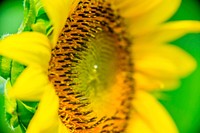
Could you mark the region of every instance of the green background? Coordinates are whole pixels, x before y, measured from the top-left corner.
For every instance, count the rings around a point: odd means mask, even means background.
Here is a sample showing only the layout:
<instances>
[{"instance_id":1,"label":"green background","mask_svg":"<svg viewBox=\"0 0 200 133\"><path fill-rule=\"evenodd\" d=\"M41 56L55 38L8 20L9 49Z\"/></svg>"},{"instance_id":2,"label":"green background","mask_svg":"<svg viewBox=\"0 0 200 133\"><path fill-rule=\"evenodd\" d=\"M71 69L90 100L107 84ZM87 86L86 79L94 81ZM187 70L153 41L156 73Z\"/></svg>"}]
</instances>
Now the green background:
<instances>
[{"instance_id":1,"label":"green background","mask_svg":"<svg viewBox=\"0 0 200 133\"><path fill-rule=\"evenodd\" d=\"M177 90L170 92L166 92L166 93L170 98L167 100L161 100L161 101L165 106L168 110L174 119L180 131L180 133L200 133L200 34L189 34L174 42L173 43L179 46L192 55L196 60L198 64L196 71L193 73L188 77L182 80L182 82L181 86ZM198 0L183 0L183 3L182 3L180 8L176 14L170 19L173 20L188 20L186 19L192 20L196 20L200 21L200 1Z\"/></svg>"},{"instance_id":2,"label":"green background","mask_svg":"<svg viewBox=\"0 0 200 133\"><path fill-rule=\"evenodd\" d=\"M172 43L179 46L186 50L189 53L196 59L198 63L198 67L195 72L188 77L182 80L181 86L177 90L169 92L164 92L168 97L168 99L164 99L160 100L162 104L166 107L174 119L181 133L200 133L200 34L189 34ZM10 33L16 33L18 28L22 22L23 16L23 4L22 0L3 0L5 1L0 3L0 36ZM200 20L200 1L196 0L183 0L180 8L176 14L170 20ZM0 133L10 133L10 129L2 128L6 126L3 116L4 118L3 105L4 107L3 101L3 97L4 96L0 95ZM4 91L1 88L0 92Z\"/></svg>"}]
</instances>

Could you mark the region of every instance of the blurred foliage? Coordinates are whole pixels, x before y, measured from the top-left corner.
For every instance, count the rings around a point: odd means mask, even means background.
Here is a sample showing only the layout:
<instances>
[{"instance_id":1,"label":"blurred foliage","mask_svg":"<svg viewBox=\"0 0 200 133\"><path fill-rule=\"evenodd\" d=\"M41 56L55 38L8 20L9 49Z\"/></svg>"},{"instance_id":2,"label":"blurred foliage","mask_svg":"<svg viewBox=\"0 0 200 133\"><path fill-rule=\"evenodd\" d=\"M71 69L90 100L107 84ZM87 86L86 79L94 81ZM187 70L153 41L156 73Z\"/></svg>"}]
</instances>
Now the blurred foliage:
<instances>
[{"instance_id":1,"label":"blurred foliage","mask_svg":"<svg viewBox=\"0 0 200 133\"><path fill-rule=\"evenodd\" d=\"M23 0L2 0L0 4L0 38L2 35L16 33L19 27L22 22L23 18ZM5 121L6 114L4 110L5 106L4 102L4 98L2 94L3 92L3 86L0 86L0 133L20 133L20 132L19 128L18 128L14 130L8 127L8 124L6 120ZM4 80L0 79L0 82L5 82Z\"/></svg>"},{"instance_id":2,"label":"blurred foliage","mask_svg":"<svg viewBox=\"0 0 200 133\"><path fill-rule=\"evenodd\" d=\"M164 99L160 100L162 104L166 107L174 119L181 133L199 133L200 131L200 82L199 84L200 78L200 34L188 34L182 38L172 43L177 45L184 49L189 53L197 60L198 66L195 72L188 77L182 80L181 86L177 90L169 92L164 92L165 95L167 95L168 99ZM23 17L23 0L4 0L0 5L0 36L9 33L16 33L22 21ZM181 20L185 19L194 20L200 20L200 0L183 0L180 8L176 14L170 20ZM3 101L4 103L2 92L2 86L0 86L0 125L0 133L11 133L11 129L5 127L7 126L4 119L5 115L2 107L4 106ZM4 81L0 79L0 83ZM15 133L18 133L17 129Z\"/></svg>"},{"instance_id":3,"label":"blurred foliage","mask_svg":"<svg viewBox=\"0 0 200 133\"><path fill-rule=\"evenodd\" d=\"M4 34L12 33L16 33L23 19L23 0L5 0L1 2L0 7L0 36L2 36Z\"/></svg>"}]
</instances>

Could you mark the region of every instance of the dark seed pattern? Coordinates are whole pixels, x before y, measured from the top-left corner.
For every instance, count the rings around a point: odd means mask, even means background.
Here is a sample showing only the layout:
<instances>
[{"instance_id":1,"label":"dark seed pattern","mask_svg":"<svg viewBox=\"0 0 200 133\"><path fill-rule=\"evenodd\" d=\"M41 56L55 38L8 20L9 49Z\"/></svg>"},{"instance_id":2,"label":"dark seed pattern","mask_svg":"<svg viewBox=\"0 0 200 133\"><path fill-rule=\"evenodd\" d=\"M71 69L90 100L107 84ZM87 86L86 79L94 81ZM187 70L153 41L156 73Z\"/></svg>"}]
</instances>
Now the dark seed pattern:
<instances>
[{"instance_id":1,"label":"dark seed pattern","mask_svg":"<svg viewBox=\"0 0 200 133\"><path fill-rule=\"evenodd\" d=\"M59 111L58 113L63 123L71 132L76 133L119 133L124 132L128 121L131 108L131 104L133 89L132 70L132 66L129 49L130 44L127 38L122 18L112 9L110 4L102 0L81 0L75 10L66 21L65 26L60 34L56 48L52 50L52 57L49 66L49 79L54 85L57 94L59 98ZM79 83L73 81L78 77L78 73L74 69L84 57L81 53L85 51L86 52L90 47L88 42L97 39L96 35L100 33L105 33L116 40L113 43L113 47L116 47L116 52L120 53L119 54L118 59L118 64L120 70L126 72L126 76L123 80L123 86L121 89L121 106L117 108L116 112L111 117L106 115L99 118L96 115L94 110L88 108L92 101L89 99L85 93L77 90L76 87Z\"/></svg>"}]
</instances>

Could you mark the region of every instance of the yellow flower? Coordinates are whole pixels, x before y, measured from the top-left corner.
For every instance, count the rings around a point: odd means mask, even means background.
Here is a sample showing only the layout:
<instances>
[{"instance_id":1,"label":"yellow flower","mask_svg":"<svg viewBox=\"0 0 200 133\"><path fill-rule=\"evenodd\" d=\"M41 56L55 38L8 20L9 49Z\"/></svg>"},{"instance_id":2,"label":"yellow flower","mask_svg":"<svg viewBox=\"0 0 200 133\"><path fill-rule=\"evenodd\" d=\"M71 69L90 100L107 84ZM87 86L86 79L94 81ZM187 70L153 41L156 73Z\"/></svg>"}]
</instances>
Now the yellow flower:
<instances>
[{"instance_id":1,"label":"yellow flower","mask_svg":"<svg viewBox=\"0 0 200 133\"><path fill-rule=\"evenodd\" d=\"M0 41L0 55L10 58L26 66L26 68L17 79L12 88L8 90L8 97L25 101L39 101L39 106L28 126L26 133L52 133L83 132L98 132L102 131L148 133L162 133L167 132L174 133L178 132L176 127L166 110L161 105L151 94L151 91L169 89L179 86L179 79L186 76L195 69L196 64L192 57L176 46L167 43L184 35L189 32L200 32L200 22L192 21L164 22L172 16L180 4L181 0L134 0L126 0L122 1L116 0L70 0L59 0L55 1L41 0L47 14L53 25L53 31L51 35L45 35L36 31L24 32L9 36Z\"/></svg>"}]
</instances>

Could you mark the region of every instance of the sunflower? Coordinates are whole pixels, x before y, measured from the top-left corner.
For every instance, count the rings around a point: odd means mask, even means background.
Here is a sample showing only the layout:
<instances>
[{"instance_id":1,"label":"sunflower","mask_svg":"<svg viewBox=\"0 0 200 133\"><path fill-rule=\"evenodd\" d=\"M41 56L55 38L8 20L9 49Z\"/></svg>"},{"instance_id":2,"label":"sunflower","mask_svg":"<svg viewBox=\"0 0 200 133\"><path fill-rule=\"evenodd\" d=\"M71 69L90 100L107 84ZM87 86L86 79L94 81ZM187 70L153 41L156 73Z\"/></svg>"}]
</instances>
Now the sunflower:
<instances>
[{"instance_id":1,"label":"sunflower","mask_svg":"<svg viewBox=\"0 0 200 133\"><path fill-rule=\"evenodd\" d=\"M195 60L188 54L176 46L169 44L168 43L190 32L200 32L200 22L192 21L180 21L163 23L177 10L181 2L180 0L153 0L136 1L126 0L122 1L116 0L59 0L55 1L41 0L31 0L25 2L27 16L24 20L19 33L5 37L0 42L1 68L1 76L7 77L6 88L6 98L14 103L7 108L7 112L13 113L16 109L16 106L23 106L23 110L18 110L17 121L26 133L38 133L97 132L134 132L157 133L169 132L174 133L178 132L176 127L172 119L166 111L151 93L153 91L158 91L175 88L179 85L179 79L186 76L194 70L196 66ZM18 62L14 66L18 73L10 72L6 67L10 64L5 64L3 60ZM23 112L24 110L28 110L34 114L31 117ZM24 125L22 120L29 116L30 120ZM11 80L12 76L16 77L14 81ZM33 109L31 102L35 104Z\"/></svg>"}]
</instances>

